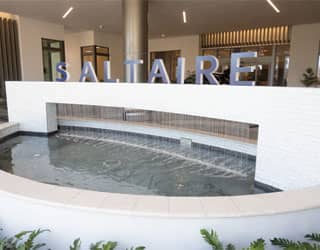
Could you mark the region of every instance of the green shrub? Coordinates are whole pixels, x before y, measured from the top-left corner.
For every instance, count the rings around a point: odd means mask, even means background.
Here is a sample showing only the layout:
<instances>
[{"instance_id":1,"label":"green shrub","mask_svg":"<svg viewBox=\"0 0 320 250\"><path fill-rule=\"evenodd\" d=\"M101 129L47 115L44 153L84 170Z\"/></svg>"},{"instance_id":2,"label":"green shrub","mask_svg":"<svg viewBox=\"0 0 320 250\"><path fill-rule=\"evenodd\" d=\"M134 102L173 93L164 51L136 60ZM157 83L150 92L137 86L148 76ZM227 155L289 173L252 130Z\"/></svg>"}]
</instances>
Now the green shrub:
<instances>
[{"instance_id":1,"label":"green shrub","mask_svg":"<svg viewBox=\"0 0 320 250\"><path fill-rule=\"evenodd\" d=\"M275 238L271 240L272 245L277 246L285 250L320 250L320 244L316 244L320 241L320 234L318 233L306 234L305 237L308 241L301 242L299 241L293 241L283 238ZM211 246L212 250L234 250L236 249L234 245L230 244L224 247L221 241L220 241L216 232L212 230L210 232L203 228L200 232L205 241ZM249 248L245 248L242 250L265 250L266 245L264 239L258 239L250 244Z\"/></svg>"},{"instance_id":2,"label":"green shrub","mask_svg":"<svg viewBox=\"0 0 320 250\"><path fill-rule=\"evenodd\" d=\"M272 244L281 248L285 250L320 250L320 244L312 243L308 242L292 241L287 239L281 238L275 238L271 240L271 242ZM310 241L319 242L320 242L320 234L312 233L313 234L309 234L305 235L305 238Z\"/></svg>"},{"instance_id":3,"label":"green shrub","mask_svg":"<svg viewBox=\"0 0 320 250\"><path fill-rule=\"evenodd\" d=\"M44 243L35 243L35 241L39 235L45 232L49 232L49 230L43 230L39 229L32 231L24 231L12 237L0 237L0 250L37 250L47 245ZM282 238L275 238L270 241L273 245L285 250L320 250L320 233L313 233L305 235L306 241L292 241L288 239ZM201 229L200 232L204 240L210 245L212 250L237 250L233 244L229 244L224 247L223 243L220 240L217 233L213 230L209 231L205 229ZM117 242L109 241L100 241L90 245L90 250L116 250L117 246ZM249 247L241 250L265 250L266 244L263 239L259 239L252 242ZM81 241L78 237L69 248L71 250L81 250ZM140 246L138 247L133 247L125 250L145 250L146 247Z\"/></svg>"},{"instance_id":4,"label":"green shrub","mask_svg":"<svg viewBox=\"0 0 320 250\"><path fill-rule=\"evenodd\" d=\"M307 68L305 72L303 74L303 79L300 81L307 87L309 87L315 84L318 84L319 82L318 78L314 72L312 68Z\"/></svg>"},{"instance_id":5,"label":"green shrub","mask_svg":"<svg viewBox=\"0 0 320 250\"><path fill-rule=\"evenodd\" d=\"M117 242L111 242L111 241L104 243L106 242L101 241L94 244L91 244L90 249L91 250L114 250L116 248L117 244Z\"/></svg>"},{"instance_id":6,"label":"green shrub","mask_svg":"<svg viewBox=\"0 0 320 250\"><path fill-rule=\"evenodd\" d=\"M74 240L72 247L71 245L69 249L72 250L80 250L81 248L81 241L79 237L78 239Z\"/></svg>"},{"instance_id":7,"label":"green shrub","mask_svg":"<svg viewBox=\"0 0 320 250\"><path fill-rule=\"evenodd\" d=\"M218 236L216 232L212 230L209 233L209 231L205 229L201 229L200 232L204 240L211 246L212 250L234 250L236 249L234 245L232 244L228 244L225 248L223 245ZM264 250L265 248L265 242L263 239L259 239L256 241L252 242L248 248L242 249L245 250Z\"/></svg>"},{"instance_id":8,"label":"green shrub","mask_svg":"<svg viewBox=\"0 0 320 250\"><path fill-rule=\"evenodd\" d=\"M49 230L45 230L37 229L39 230L29 231L24 231L12 237L8 238L0 238L0 250L36 250L45 246L46 245L45 243L41 243L35 244L35 239L41 234L45 232L49 232Z\"/></svg>"},{"instance_id":9,"label":"green shrub","mask_svg":"<svg viewBox=\"0 0 320 250\"><path fill-rule=\"evenodd\" d=\"M102 241L100 241L96 243L90 245L90 250L115 250L117 246L117 242L107 241L109 242ZM80 238L79 238L74 241L72 246L70 246L69 250L81 250L81 242ZM135 248L133 247L130 248L125 250L145 250L145 247L141 246Z\"/></svg>"}]
</instances>

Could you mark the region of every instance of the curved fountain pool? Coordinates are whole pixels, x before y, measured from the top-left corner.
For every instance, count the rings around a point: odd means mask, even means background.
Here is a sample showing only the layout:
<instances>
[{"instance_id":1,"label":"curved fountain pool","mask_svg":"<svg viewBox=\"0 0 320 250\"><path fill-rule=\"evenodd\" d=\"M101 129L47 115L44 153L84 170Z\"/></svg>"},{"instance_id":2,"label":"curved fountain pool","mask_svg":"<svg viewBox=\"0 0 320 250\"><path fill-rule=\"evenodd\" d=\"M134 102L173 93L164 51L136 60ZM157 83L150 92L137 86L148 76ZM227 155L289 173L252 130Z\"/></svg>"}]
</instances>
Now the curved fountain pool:
<instances>
[{"instance_id":1,"label":"curved fountain pool","mask_svg":"<svg viewBox=\"0 0 320 250\"><path fill-rule=\"evenodd\" d=\"M67 129L49 137L23 136L17 136L5 141L0 146L0 169L27 178L46 183L105 192L151 195L180 196L213 196L250 194L254 192L254 176L255 158L245 154L197 144L183 144L179 140L128 133L109 131L97 131L82 129Z\"/></svg>"}]
</instances>

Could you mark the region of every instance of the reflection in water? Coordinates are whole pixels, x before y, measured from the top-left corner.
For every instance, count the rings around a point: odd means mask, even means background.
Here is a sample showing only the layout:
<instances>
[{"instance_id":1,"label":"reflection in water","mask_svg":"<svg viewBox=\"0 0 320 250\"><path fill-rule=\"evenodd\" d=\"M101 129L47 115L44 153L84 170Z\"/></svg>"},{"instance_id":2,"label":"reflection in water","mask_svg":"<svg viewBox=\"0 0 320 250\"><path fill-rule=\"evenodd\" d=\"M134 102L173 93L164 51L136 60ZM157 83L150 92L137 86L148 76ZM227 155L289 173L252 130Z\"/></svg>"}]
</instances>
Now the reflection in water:
<instances>
[{"instance_id":1,"label":"reflection in water","mask_svg":"<svg viewBox=\"0 0 320 250\"><path fill-rule=\"evenodd\" d=\"M48 138L44 137L19 136L6 141L0 145L0 169L28 178L47 183L107 192L138 194L149 194L175 196L200 196L237 195L253 193L255 159L243 154L227 151L215 150L211 148L193 147L181 147L177 141L122 133L108 132L88 136L80 131L73 131L62 132Z\"/></svg>"},{"instance_id":2,"label":"reflection in water","mask_svg":"<svg viewBox=\"0 0 320 250\"><path fill-rule=\"evenodd\" d=\"M13 174L14 172L13 167L14 167L12 154L12 150L14 147L22 142L22 138L18 137L16 137L12 139L11 138L10 143L6 143L0 144L0 156L1 154L0 161L0 170Z\"/></svg>"}]
</instances>

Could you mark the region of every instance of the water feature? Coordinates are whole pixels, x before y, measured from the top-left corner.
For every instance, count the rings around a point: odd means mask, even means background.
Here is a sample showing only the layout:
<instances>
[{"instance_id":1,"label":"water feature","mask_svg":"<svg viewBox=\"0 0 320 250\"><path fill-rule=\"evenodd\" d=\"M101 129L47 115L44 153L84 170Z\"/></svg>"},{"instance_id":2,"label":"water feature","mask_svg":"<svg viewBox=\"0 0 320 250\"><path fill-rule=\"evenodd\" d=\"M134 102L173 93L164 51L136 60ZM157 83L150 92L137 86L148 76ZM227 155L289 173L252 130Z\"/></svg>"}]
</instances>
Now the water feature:
<instances>
[{"instance_id":1,"label":"water feature","mask_svg":"<svg viewBox=\"0 0 320 250\"><path fill-rule=\"evenodd\" d=\"M186 137L182 139L182 143L178 140L167 138L97 129L84 128L62 127L57 134L47 137L25 136L16 136L0 144L0 169L16 175L51 184L107 192L152 195L183 196L205 196L238 195L254 193L254 179L255 157L240 153L188 142Z\"/></svg>"}]
</instances>

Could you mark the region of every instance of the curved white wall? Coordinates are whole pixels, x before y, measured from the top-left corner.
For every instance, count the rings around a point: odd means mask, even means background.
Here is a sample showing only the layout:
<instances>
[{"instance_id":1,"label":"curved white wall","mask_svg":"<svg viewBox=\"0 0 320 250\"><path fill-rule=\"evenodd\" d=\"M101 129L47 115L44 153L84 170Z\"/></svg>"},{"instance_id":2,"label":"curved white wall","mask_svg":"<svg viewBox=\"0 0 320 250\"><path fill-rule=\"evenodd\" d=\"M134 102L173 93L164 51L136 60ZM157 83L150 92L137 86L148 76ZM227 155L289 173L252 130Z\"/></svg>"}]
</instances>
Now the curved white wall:
<instances>
[{"instance_id":1,"label":"curved white wall","mask_svg":"<svg viewBox=\"0 0 320 250\"><path fill-rule=\"evenodd\" d=\"M284 190L320 185L320 173L319 169L320 157L319 151L320 145L320 135L319 131L320 117L320 89L285 88L267 87L249 87L182 85L150 84L134 84L78 83L17 82L7 82L7 89L9 120L20 124L20 129L24 131L41 132L51 132L57 129L56 107L54 103L82 104L133 108L201 116L250 123L259 124L259 133L256 172L256 180Z\"/></svg>"},{"instance_id":2,"label":"curved white wall","mask_svg":"<svg viewBox=\"0 0 320 250\"><path fill-rule=\"evenodd\" d=\"M104 193L73 189L38 183L0 171L0 224L7 234L12 235L22 230L41 228L48 228L52 232L41 236L41 240L45 241L51 249L68 249L68 245L76 238L81 237L83 244L83 249L87 249L90 243L102 240L111 240L120 242L120 249L124 249L134 245L144 245L149 250L205 250L209 248L199 234L199 230L204 228L216 230L224 243L234 243L240 249L248 246L249 242L261 237L268 240L274 237L284 237L300 241L305 234L319 231L319 223L320 205L319 200L313 198L319 196L320 188L269 194L229 197L169 197L126 195ZM268 245L268 249L278 249Z\"/></svg>"}]
</instances>

